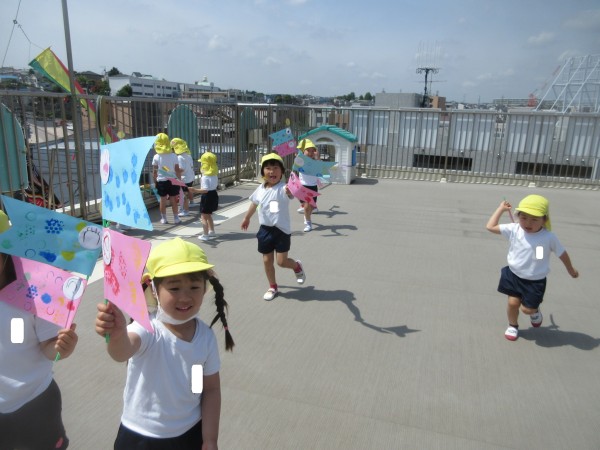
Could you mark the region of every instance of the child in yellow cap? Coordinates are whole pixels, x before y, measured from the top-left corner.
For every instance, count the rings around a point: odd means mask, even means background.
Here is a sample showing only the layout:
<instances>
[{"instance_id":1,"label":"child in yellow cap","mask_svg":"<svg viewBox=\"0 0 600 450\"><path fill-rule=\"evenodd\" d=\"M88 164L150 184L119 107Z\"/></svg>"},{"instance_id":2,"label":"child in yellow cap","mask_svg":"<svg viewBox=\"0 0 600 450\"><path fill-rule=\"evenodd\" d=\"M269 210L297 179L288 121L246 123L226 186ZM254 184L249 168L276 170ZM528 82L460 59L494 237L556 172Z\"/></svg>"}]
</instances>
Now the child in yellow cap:
<instances>
[{"instance_id":1,"label":"child in yellow cap","mask_svg":"<svg viewBox=\"0 0 600 450\"><path fill-rule=\"evenodd\" d=\"M145 285L151 285L150 306L157 309L150 316L154 334L135 322L127 325L124 315L114 304L97 304L96 332L102 336L109 335L107 349L110 356L118 362L128 361L123 413L114 448L120 450L139 448L171 448L184 449L217 448L221 399L219 375L220 363L218 348L212 325L219 319L225 330L226 349L231 350L234 345L226 320L227 303L224 298L222 286L212 270L202 249L195 244L176 238L153 247L146 264L148 273L144 275ZM199 319L198 315L207 290L207 280L214 289L217 314L209 326ZM194 373L200 366L202 371L202 392L193 392Z\"/></svg>"},{"instance_id":2,"label":"child in yellow cap","mask_svg":"<svg viewBox=\"0 0 600 450\"><path fill-rule=\"evenodd\" d=\"M173 153L168 135L164 133L159 133L156 137L154 145L155 154L152 161L153 173L153 177L157 192L160 197L159 209L161 215L160 224L168 224L168 220L166 214L167 202L170 203L173 213L175 225L181 223L181 219L178 216L178 198L180 187L172 184L164 172L159 172L159 169L172 174L174 178L180 177L180 171L177 156Z\"/></svg>"},{"instance_id":3,"label":"child in yellow cap","mask_svg":"<svg viewBox=\"0 0 600 450\"><path fill-rule=\"evenodd\" d=\"M313 142L309 139L302 139L298 144L297 148L306 156L315 160L319 160L320 158L318 150ZM301 207L298 211L304 213L304 222L305 226L303 231L308 232L312 231L312 221L311 217L313 212L318 210L317 208L312 206L310 203L301 201ZM302 185L307 188L316 192L318 192L318 177L314 175L310 175L299 171L299 178ZM314 198L315 204L317 200L317 195Z\"/></svg>"},{"instance_id":4,"label":"child in yellow cap","mask_svg":"<svg viewBox=\"0 0 600 450\"><path fill-rule=\"evenodd\" d=\"M524 314L529 315L532 327L541 327L543 317L539 307L543 300L546 287L546 277L550 270L550 253L554 252L564 264L569 274L574 278L578 277L579 273L572 265L569 255L551 229L548 200L540 195L528 195L516 207L518 223L499 224L500 218L505 211L510 211L512 207L509 202L503 201L489 219L486 227L490 232L502 235L508 239L510 243L507 259L508 265L501 270L501 275L498 291L508 295L508 303L507 312L509 325L505 333L506 339L513 341L518 338L518 321L519 307Z\"/></svg>"},{"instance_id":5,"label":"child in yellow cap","mask_svg":"<svg viewBox=\"0 0 600 450\"><path fill-rule=\"evenodd\" d=\"M62 419L62 405L61 392L53 377L53 361L59 352L61 361L73 353L78 341L74 322L69 330L42 319L32 313L17 308L3 301L2 289L16 279L16 272L11 255L0 253L0 328L2 335L0 342L0 364L2 368L0 376L0 449L66 449L69 445ZM10 227L7 215L0 210L0 234ZM19 322L22 339L14 342L9 337Z\"/></svg>"},{"instance_id":6,"label":"child in yellow cap","mask_svg":"<svg viewBox=\"0 0 600 450\"><path fill-rule=\"evenodd\" d=\"M212 214L218 209L219 199L217 190L219 181L218 176L217 156L209 151L205 151L199 160L201 166L200 168L201 172L200 189L196 188L190 188L193 192L201 194L200 206L201 222L203 229L203 234L198 237L201 241L207 241L216 236Z\"/></svg>"},{"instance_id":7,"label":"child in yellow cap","mask_svg":"<svg viewBox=\"0 0 600 450\"><path fill-rule=\"evenodd\" d=\"M193 192L188 188L192 187L195 177L194 163L188 146L186 141L180 138L175 138L171 140L171 146L174 152L177 156L178 163L182 180L186 185L185 187L181 187L182 192L181 197L179 202L180 206L178 217L190 216L189 206L193 201Z\"/></svg>"},{"instance_id":8,"label":"child in yellow cap","mask_svg":"<svg viewBox=\"0 0 600 450\"><path fill-rule=\"evenodd\" d=\"M251 203L241 225L242 230L247 230L252 216L258 210L260 228L257 234L258 244L258 250L263 256L264 267L269 284L269 288L262 298L266 300L273 300L278 293L274 263L276 253L278 266L293 270L298 284L303 284L306 278L301 261L296 261L288 257L288 253L291 247L291 224L289 210L290 201L293 196L283 179L283 175L285 170L283 160L277 153L269 153L261 158L261 173L264 181L253 193L250 197Z\"/></svg>"}]
</instances>

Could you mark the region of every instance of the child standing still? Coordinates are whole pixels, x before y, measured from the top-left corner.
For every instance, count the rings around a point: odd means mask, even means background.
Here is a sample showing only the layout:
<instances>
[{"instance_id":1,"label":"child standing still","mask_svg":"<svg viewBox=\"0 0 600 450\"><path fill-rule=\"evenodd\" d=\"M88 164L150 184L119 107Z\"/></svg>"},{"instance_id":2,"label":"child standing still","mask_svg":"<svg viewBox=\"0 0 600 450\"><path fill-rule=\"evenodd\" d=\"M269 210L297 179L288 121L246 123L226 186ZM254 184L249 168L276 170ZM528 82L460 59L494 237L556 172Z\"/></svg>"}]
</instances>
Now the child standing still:
<instances>
[{"instance_id":1,"label":"child standing still","mask_svg":"<svg viewBox=\"0 0 600 450\"><path fill-rule=\"evenodd\" d=\"M218 209L219 199L217 191L218 185L218 173L217 158L214 153L207 151L201 157L198 161L201 163L201 182L200 189L196 188L188 188L193 192L201 194L200 208L201 218L201 222L203 229L203 234L198 237L201 241L207 241L212 238L216 237L212 213Z\"/></svg>"},{"instance_id":2,"label":"child standing still","mask_svg":"<svg viewBox=\"0 0 600 450\"><path fill-rule=\"evenodd\" d=\"M181 179L186 185L186 187L181 187L182 193L182 197L180 200L180 210L178 216L181 217L190 216L189 205L193 200L193 192L188 188L192 187L195 178L194 163L186 141L180 138L175 138L171 140L171 146L174 152L177 156Z\"/></svg>"},{"instance_id":3,"label":"child standing still","mask_svg":"<svg viewBox=\"0 0 600 450\"><path fill-rule=\"evenodd\" d=\"M293 270L298 284L304 284L306 277L301 262L288 258L288 253L291 247L291 226L289 210L290 200L294 197L283 180L283 175L285 170L283 159L277 153L270 153L261 158L261 174L264 181L253 193L250 197L251 203L241 225L241 230L247 230L252 216L258 210L260 227L256 236L258 241L258 251L262 254L264 267L267 279L269 283L269 288L263 296L264 300L273 300L278 293L274 263L276 257L278 266Z\"/></svg>"},{"instance_id":4,"label":"child standing still","mask_svg":"<svg viewBox=\"0 0 600 450\"><path fill-rule=\"evenodd\" d=\"M78 340L74 324L67 330L2 301L2 289L17 278L12 256L0 252L0 449L66 449L69 443L62 420L62 404L61 391L53 378L52 367L58 352L61 360L70 356L76 347ZM22 323L22 342L12 342L13 318ZM0 210L0 234L9 228L7 216Z\"/></svg>"},{"instance_id":5,"label":"child standing still","mask_svg":"<svg viewBox=\"0 0 600 450\"><path fill-rule=\"evenodd\" d=\"M228 330L226 315L227 306L221 285L201 248L180 238L176 238L158 245L151 251L146 265L148 272L144 277L152 292L151 302L155 302L157 312L150 314L155 333L150 332L135 322L127 325L124 315L115 305L101 303L97 305L96 332L102 336L109 335L107 351L116 362L128 361L123 411L120 426L114 446L115 450L156 450L217 449L221 401L219 372L220 361L216 339L213 330L197 317L206 293L208 280L214 289L217 313L210 326L220 319L225 330L226 350L232 350L234 343ZM203 373L203 393L192 392L192 367L201 365Z\"/></svg>"},{"instance_id":6,"label":"child standing still","mask_svg":"<svg viewBox=\"0 0 600 450\"><path fill-rule=\"evenodd\" d=\"M152 161L153 171L153 177L157 191L160 198L159 208L161 216L160 224L169 224L166 216L167 202L170 202L174 218L174 223L178 225L181 221L178 215L178 204L179 186L173 185L166 175L159 173L159 169L163 170L170 173L175 177L179 177L180 169L178 163L177 156L172 151L168 135L164 133L159 133L156 137L154 145L155 154Z\"/></svg>"},{"instance_id":7,"label":"child standing still","mask_svg":"<svg viewBox=\"0 0 600 450\"><path fill-rule=\"evenodd\" d=\"M519 307L524 314L530 316L531 325L536 328L542 325L543 317L539 307L543 300L546 287L546 277L549 272L550 253L554 252L563 263L568 272L574 279L580 275L572 265L569 255L551 229L548 200L540 195L528 195L516 207L518 223L498 224L502 214L512 208L509 202L503 201L489 219L486 227L490 232L503 235L510 242L507 260L509 265L502 269L498 288L499 292L508 295L507 313L509 326L505 332L506 339L513 341L517 339L519 327L518 323Z\"/></svg>"}]
</instances>

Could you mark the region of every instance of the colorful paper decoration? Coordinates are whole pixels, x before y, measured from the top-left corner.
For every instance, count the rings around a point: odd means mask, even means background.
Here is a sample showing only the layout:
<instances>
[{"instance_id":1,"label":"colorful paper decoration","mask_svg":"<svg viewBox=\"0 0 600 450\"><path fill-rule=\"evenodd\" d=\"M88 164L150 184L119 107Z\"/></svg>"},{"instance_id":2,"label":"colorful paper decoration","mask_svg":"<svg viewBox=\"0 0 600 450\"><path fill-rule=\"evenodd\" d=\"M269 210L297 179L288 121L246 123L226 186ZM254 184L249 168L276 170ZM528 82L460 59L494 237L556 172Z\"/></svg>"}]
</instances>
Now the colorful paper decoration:
<instances>
[{"instance_id":1,"label":"colorful paper decoration","mask_svg":"<svg viewBox=\"0 0 600 450\"><path fill-rule=\"evenodd\" d=\"M312 190L307 188L301 184L299 177L293 172L292 172L289 177L287 185L293 195L301 201L309 203L311 206L316 207L315 197L321 195L321 194Z\"/></svg>"},{"instance_id":2,"label":"colorful paper decoration","mask_svg":"<svg viewBox=\"0 0 600 450\"><path fill-rule=\"evenodd\" d=\"M105 298L117 306L150 332L154 332L149 318L148 309L141 283L143 272L151 247L151 243L137 238L127 236L105 227L102 239L102 245L104 268L104 292Z\"/></svg>"},{"instance_id":3,"label":"colorful paper decoration","mask_svg":"<svg viewBox=\"0 0 600 450\"><path fill-rule=\"evenodd\" d=\"M316 160L306 156L301 152L299 151L294 161L293 170L313 176L322 177L328 174L330 169L338 164L337 162L331 162Z\"/></svg>"},{"instance_id":4,"label":"colorful paper decoration","mask_svg":"<svg viewBox=\"0 0 600 450\"><path fill-rule=\"evenodd\" d=\"M102 210L104 219L139 229L152 230L153 228L148 212L143 200L140 188L140 177L145 159L155 141L155 137L141 137L143 138L128 139L101 146L101 163L100 167L101 173L103 206Z\"/></svg>"},{"instance_id":5,"label":"colorful paper decoration","mask_svg":"<svg viewBox=\"0 0 600 450\"><path fill-rule=\"evenodd\" d=\"M282 157L295 153L297 150L296 145L297 147L297 143L296 140L292 140L273 147L273 150L279 154Z\"/></svg>"},{"instance_id":6,"label":"colorful paper decoration","mask_svg":"<svg viewBox=\"0 0 600 450\"><path fill-rule=\"evenodd\" d=\"M102 228L97 224L11 198L3 195L2 200L6 208L6 212L11 219L12 227L0 235L0 251L16 256L29 259L70 271L90 276L101 252L101 244Z\"/></svg>"},{"instance_id":7,"label":"colorful paper decoration","mask_svg":"<svg viewBox=\"0 0 600 450\"><path fill-rule=\"evenodd\" d=\"M294 139L293 137L291 127L290 129L289 127L273 133L269 135L273 140L273 146L277 146L279 145L287 142Z\"/></svg>"},{"instance_id":8,"label":"colorful paper decoration","mask_svg":"<svg viewBox=\"0 0 600 450\"><path fill-rule=\"evenodd\" d=\"M24 311L34 314L43 319L68 329L73 321L76 312L87 284L87 280L52 266L28 259L12 256L17 278L2 290L2 300Z\"/></svg>"}]
</instances>

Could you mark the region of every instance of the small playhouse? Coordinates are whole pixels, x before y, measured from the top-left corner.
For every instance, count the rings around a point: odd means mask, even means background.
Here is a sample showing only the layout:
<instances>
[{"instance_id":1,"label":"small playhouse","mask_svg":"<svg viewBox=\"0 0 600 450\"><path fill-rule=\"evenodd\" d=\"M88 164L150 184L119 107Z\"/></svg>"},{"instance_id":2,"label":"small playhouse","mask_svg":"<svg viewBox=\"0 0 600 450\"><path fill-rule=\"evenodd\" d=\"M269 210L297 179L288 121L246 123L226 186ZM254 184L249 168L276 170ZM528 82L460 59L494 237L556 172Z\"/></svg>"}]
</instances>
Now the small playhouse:
<instances>
[{"instance_id":1,"label":"small playhouse","mask_svg":"<svg viewBox=\"0 0 600 450\"><path fill-rule=\"evenodd\" d=\"M298 137L298 141L305 138L309 139L317 146L322 160L338 162L337 166L330 170L330 182L340 184L351 184L356 178L356 164L358 145L358 140L355 135L341 128L331 125L323 125L308 132Z\"/></svg>"}]
</instances>

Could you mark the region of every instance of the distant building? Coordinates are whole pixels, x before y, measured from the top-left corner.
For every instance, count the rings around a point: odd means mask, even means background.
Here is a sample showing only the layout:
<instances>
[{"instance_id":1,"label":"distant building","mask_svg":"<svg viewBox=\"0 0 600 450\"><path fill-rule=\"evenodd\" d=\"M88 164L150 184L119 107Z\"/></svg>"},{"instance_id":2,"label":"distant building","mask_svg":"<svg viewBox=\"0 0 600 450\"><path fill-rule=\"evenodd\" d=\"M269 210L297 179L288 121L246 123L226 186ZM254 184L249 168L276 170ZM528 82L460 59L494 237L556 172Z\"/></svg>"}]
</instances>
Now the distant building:
<instances>
[{"instance_id":1,"label":"distant building","mask_svg":"<svg viewBox=\"0 0 600 450\"><path fill-rule=\"evenodd\" d=\"M132 94L134 97L157 98L177 99L181 97L181 93L179 83L156 79L150 75L144 75L135 71L132 75L125 75L121 74L109 77L108 81L110 86L111 96L116 96L117 92L127 85L130 85L132 89Z\"/></svg>"},{"instance_id":2,"label":"distant building","mask_svg":"<svg viewBox=\"0 0 600 450\"><path fill-rule=\"evenodd\" d=\"M423 94L413 93L390 93L382 92L375 95L375 107L390 108L390 109L413 108L422 108ZM444 110L446 109L446 101L445 97L433 96L429 96L429 103L428 107Z\"/></svg>"}]
</instances>

